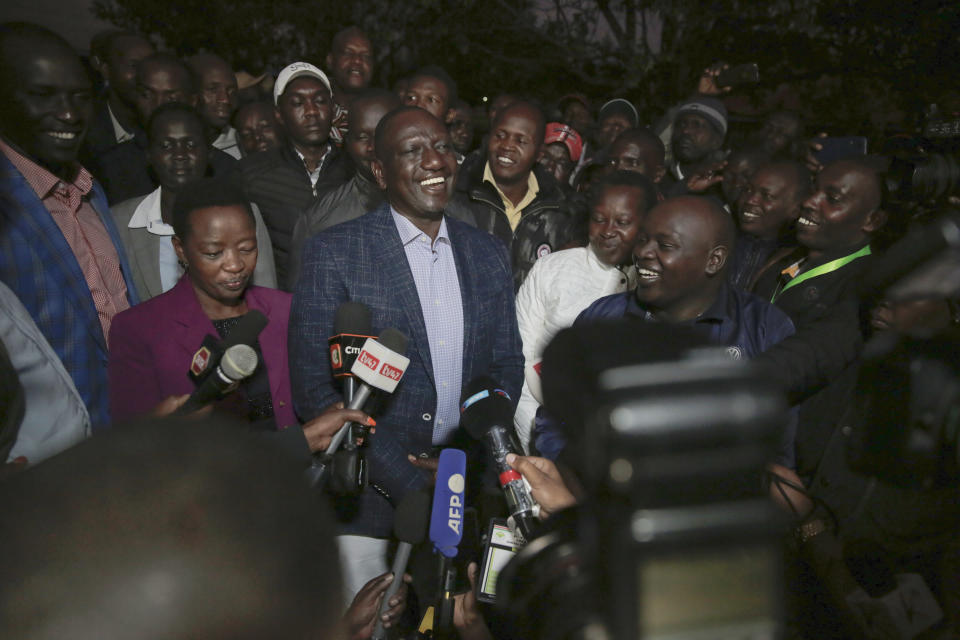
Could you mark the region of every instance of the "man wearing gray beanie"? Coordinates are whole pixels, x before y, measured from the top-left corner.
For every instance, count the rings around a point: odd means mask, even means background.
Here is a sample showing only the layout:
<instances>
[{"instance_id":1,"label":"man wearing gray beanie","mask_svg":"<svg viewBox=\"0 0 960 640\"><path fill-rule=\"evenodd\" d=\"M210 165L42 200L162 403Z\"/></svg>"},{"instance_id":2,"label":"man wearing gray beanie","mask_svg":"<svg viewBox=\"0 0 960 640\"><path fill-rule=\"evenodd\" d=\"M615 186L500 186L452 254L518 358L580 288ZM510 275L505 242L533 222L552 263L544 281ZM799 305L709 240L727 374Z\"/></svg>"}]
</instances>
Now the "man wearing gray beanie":
<instances>
[{"instance_id":1,"label":"man wearing gray beanie","mask_svg":"<svg viewBox=\"0 0 960 640\"><path fill-rule=\"evenodd\" d=\"M674 161L670 168L673 175L677 180L682 181L701 170L708 164L722 159L720 153L727 129L727 111L721 100L708 96L695 96L682 103L677 110L673 125L671 140Z\"/></svg>"}]
</instances>

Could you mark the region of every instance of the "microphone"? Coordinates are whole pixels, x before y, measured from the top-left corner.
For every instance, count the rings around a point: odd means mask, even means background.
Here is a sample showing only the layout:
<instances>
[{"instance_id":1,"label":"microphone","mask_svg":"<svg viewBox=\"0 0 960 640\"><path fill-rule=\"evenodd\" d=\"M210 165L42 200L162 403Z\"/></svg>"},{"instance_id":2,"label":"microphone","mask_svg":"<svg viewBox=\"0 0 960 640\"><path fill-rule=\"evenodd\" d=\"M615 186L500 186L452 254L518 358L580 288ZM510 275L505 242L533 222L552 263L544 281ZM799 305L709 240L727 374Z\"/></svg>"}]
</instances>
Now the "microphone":
<instances>
[{"instance_id":1,"label":"microphone","mask_svg":"<svg viewBox=\"0 0 960 640\"><path fill-rule=\"evenodd\" d=\"M266 326L268 321L264 314L257 310L249 310L236 324L226 338L222 340L209 334L204 337L200 347L192 357L189 372L189 376L197 386L201 385L209 375L211 375L220 361L226 349L234 345L241 344L249 345L255 342L262 331Z\"/></svg>"},{"instance_id":2,"label":"microphone","mask_svg":"<svg viewBox=\"0 0 960 640\"><path fill-rule=\"evenodd\" d=\"M368 338L364 343L351 369L351 373L362 381L357 388L347 408L357 410L361 409L375 389L389 393L393 392L410 362L403 354L406 350L408 339L402 332L393 328L387 328L382 331L378 339ZM349 422L344 424L334 436L323 455L314 459L307 471L307 480L311 487L318 487L323 482L326 469L330 460L339 447L354 423ZM366 425L356 425L362 429L366 429Z\"/></svg>"},{"instance_id":3,"label":"microphone","mask_svg":"<svg viewBox=\"0 0 960 640\"><path fill-rule=\"evenodd\" d=\"M362 303L351 301L344 301L337 309L334 322L334 335L329 340L330 359L334 378L343 379L345 400L348 405L352 400L356 385L356 379L351 369L366 339L373 338L371 312L368 306Z\"/></svg>"},{"instance_id":4,"label":"microphone","mask_svg":"<svg viewBox=\"0 0 960 640\"><path fill-rule=\"evenodd\" d=\"M241 381L254 373L258 364L258 358L254 349L247 344L236 344L226 349L223 355L213 371L190 396L187 400L175 413L181 415L193 412L235 390Z\"/></svg>"},{"instance_id":5,"label":"microphone","mask_svg":"<svg viewBox=\"0 0 960 640\"><path fill-rule=\"evenodd\" d=\"M413 546L421 543L425 538L430 507L430 495L423 490L409 491L403 498L395 511L394 518L394 534L399 543L391 570L395 578L388 587L383 596L372 636L372 640L385 640L386 634L381 617L389 608L389 601L400 588Z\"/></svg>"},{"instance_id":6,"label":"microphone","mask_svg":"<svg viewBox=\"0 0 960 640\"><path fill-rule=\"evenodd\" d=\"M539 507L530 492L529 486L520 474L505 461L509 453L524 455L512 424L513 408L509 395L497 387L493 379L488 376L478 376L468 384L461 401L461 424L474 439L483 441L495 463L499 482L505 496L511 516L520 532L526 540L532 539L539 526L536 517Z\"/></svg>"},{"instance_id":7,"label":"microphone","mask_svg":"<svg viewBox=\"0 0 960 640\"><path fill-rule=\"evenodd\" d=\"M451 559L456 556L463 533L464 515L464 500L466 465L466 454L460 449L443 449L440 454L430 522L429 537L436 551L441 554L441 597L438 609L438 621L435 627L435 638L453 637L453 628L454 590L456 582L456 571Z\"/></svg>"}]
</instances>

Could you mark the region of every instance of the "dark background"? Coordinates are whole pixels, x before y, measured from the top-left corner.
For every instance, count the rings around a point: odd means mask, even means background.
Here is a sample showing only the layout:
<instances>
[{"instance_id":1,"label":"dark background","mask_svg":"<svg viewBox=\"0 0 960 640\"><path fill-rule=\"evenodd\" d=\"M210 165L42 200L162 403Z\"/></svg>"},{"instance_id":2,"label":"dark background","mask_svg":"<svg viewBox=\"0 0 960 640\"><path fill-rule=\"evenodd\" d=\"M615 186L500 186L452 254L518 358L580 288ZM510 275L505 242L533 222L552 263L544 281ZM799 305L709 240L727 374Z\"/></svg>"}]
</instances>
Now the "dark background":
<instances>
[{"instance_id":1,"label":"dark background","mask_svg":"<svg viewBox=\"0 0 960 640\"><path fill-rule=\"evenodd\" d=\"M630 0L217 0L93 0L89 10L101 21L149 34L159 45L184 55L206 48L226 56L238 70L275 72L287 63L300 58L322 65L334 33L345 25L357 24L369 34L376 48L375 83L386 86L425 63L440 63L456 78L461 96L476 105L500 91L522 92L549 102L575 90L591 96L597 104L610 97L623 96L636 103L646 121L651 123L666 107L693 91L700 71L714 61L759 63L762 83L741 94L733 107L745 119L781 106L803 111L813 127L836 133L865 135L874 140L894 131L915 131L925 106L936 102L944 113L960 112L957 77L960 65L960 2L881 0L797 0L704 2L695 0L652 1ZM58 30L57 12L46 11L46 25ZM56 4L56 0L32 0L29 5Z\"/></svg>"}]
</instances>

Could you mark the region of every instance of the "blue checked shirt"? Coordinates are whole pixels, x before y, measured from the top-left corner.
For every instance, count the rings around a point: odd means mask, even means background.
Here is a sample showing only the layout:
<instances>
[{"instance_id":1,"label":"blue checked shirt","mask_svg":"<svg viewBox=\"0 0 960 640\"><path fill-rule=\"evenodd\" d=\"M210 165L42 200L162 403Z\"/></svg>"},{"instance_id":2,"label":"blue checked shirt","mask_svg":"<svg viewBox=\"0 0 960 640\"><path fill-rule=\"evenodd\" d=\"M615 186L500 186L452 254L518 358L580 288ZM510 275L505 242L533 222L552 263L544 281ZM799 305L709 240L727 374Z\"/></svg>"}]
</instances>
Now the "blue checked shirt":
<instances>
[{"instance_id":1,"label":"blue checked shirt","mask_svg":"<svg viewBox=\"0 0 960 640\"><path fill-rule=\"evenodd\" d=\"M437 398L437 406L434 414L432 443L437 445L446 443L459 424L459 399L462 381L463 353L463 311L459 279L445 219L441 223L437 238L431 243L430 238L407 219L391 207L391 212L398 231L417 290L428 336Z\"/></svg>"}]
</instances>

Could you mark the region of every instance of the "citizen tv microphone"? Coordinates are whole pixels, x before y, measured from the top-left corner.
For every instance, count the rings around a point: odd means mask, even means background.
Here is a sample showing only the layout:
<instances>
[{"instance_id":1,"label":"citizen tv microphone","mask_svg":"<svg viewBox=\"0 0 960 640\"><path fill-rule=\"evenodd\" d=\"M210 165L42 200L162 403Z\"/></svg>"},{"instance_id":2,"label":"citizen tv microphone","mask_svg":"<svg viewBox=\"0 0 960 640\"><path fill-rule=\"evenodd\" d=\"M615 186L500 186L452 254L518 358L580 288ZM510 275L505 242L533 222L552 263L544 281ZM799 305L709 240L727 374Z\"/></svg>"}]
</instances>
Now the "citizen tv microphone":
<instances>
[{"instance_id":1,"label":"citizen tv microphone","mask_svg":"<svg viewBox=\"0 0 960 640\"><path fill-rule=\"evenodd\" d=\"M382 331L378 339L368 338L364 343L350 372L361 381L346 408L360 410L370 397L374 389L389 393L393 392L410 362L409 358L404 356L408 341L406 336L397 329L387 328ZM351 429L352 422L344 424L332 438L327 450L319 457L315 457L306 474L308 483L315 488L321 484L329 461Z\"/></svg>"},{"instance_id":2,"label":"citizen tv microphone","mask_svg":"<svg viewBox=\"0 0 960 640\"><path fill-rule=\"evenodd\" d=\"M267 324L267 319L263 313L257 310L249 310L237 323L226 338L222 340L212 335L207 334L192 358L188 375L197 386L201 385L204 381L216 368L226 349L234 345L241 344L252 345Z\"/></svg>"},{"instance_id":3,"label":"citizen tv microphone","mask_svg":"<svg viewBox=\"0 0 960 640\"><path fill-rule=\"evenodd\" d=\"M425 490L409 491L403 498L394 513L394 535L399 542L391 571L395 578L388 587L383 596L372 636L372 640L383 640L388 636L383 626L382 617L390 607L389 602L400 588L413 546L423 542L426 534L430 513L431 496Z\"/></svg>"},{"instance_id":4,"label":"citizen tv microphone","mask_svg":"<svg viewBox=\"0 0 960 640\"><path fill-rule=\"evenodd\" d=\"M356 385L356 379L351 371L353 365L367 339L373 338L371 312L368 306L362 303L351 301L345 301L337 309L334 322L334 334L329 340L330 360L334 378L343 379L345 400L348 405L352 400Z\"/></svg>"},{"instance_id":5,"label":"citizen tv microphone","mask_svg":"<svg viewBox=\"0 0 960 640\"><path fill-rule=\"evenodd\" d=\"M524 455L512 424L514 411L508 394L497 387L495 381L488 376L478 376L468 384L461 402L461 424L473 438L484 442L496 465L499 483L504 493L510 514L523 537L531 540L539 526L536 516L540 507L533 498L528 485L521 475L506 462L506 456L510 453Z\"/></svg>"},{"instance_id":6,"label":"citizen tv microphone","mask_svg":"<svg viewBox=\"0 0 960 640\"><path fill-rule=\"evenodd\" d=\"M454 595L453 591L456 583L456 570L451 560L457 555L464 528L464 501L466 465L466 454L460 449L443 449L440 454L430 522L429 538L435 550L441 554L441 595L434 637L440 639L454 637L453 622Z\"/></svg>"},{"instance_id":7,"label":"citizen tv microphone","mask_svg":"<svg viewBox=\"0 0 960 640\"><path fill-rule=\"evenodd\" d=\"M255 350L247 344L236 344L226 349L223 355L213 371L190 396L187 400L175 413L179 415L191 413L220 398L235 390L241 381L253 374L257 367L259 360Z\"/></svg>"}]
</instances>

